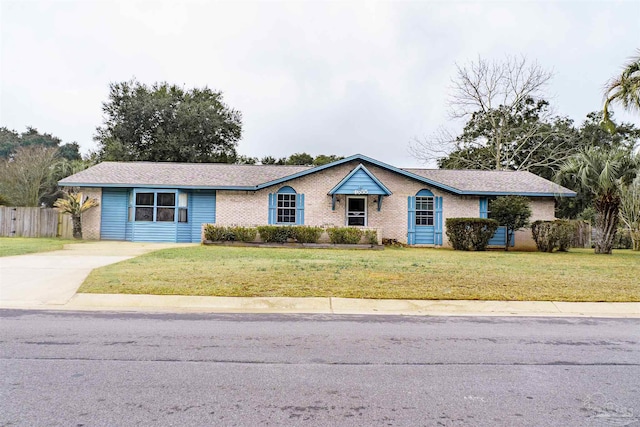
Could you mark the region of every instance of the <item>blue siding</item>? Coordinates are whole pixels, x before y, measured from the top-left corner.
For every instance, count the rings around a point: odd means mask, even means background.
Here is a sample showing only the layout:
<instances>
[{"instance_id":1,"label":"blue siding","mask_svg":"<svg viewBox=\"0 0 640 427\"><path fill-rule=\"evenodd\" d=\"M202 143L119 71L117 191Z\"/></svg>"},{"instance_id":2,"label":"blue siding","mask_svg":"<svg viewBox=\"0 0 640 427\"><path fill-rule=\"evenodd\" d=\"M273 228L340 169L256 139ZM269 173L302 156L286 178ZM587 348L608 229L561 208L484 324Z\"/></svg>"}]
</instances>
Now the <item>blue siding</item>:
<instances>
[{"instance_id":1,"label":"blue siding","mask_svg":"<svg viewBox=\"0 0 640 427\"><path fill-rule=\"evenodd\" d=\"M492 238L489 241L488 246L496 246L505 247L506 237L506 227L502 226L499 226ZM514 247L514 236L512 236L509 246Z\"/></svg>"},{"instance_id":2,"label":"blue siding","mask_svg":"<svg viewBox=\"0 0 640 427\"><path fill-rule=\"evenodd\" d=\"M194 192L190 195L189 202L188 220L191 226L191 242L196 243L201 241L201 228L203 223L216 223L216 195L215 191L201 191L199 192Z\"/></svg>"},{"instance_id":3,"label":"blue siding","mask_svg":"<svg viewBox=\"0 0 640 427\"><path fill-rule=\"evenodd\" d=\"M434 204L435 202L435 230L434 232L435 236L434 241L436 245L443 245L443 197L435 197Z\"/></svg>"},{"instance_id":4,"label":"blue siding","mask_svg":"<svg viewBox=\"0 0 640 427\"><path fill-rule=\"evenodd\" d=\"M436 244L435 237L435 226L415 226L415 244Z\"/></svg>"},{"instance_id":5,"label":"blue siding","mask_svg":"<svg viewBox=\"0 0 640 427\"><path fill-rule=\"evenodd\" d=\"M486 198L480 198L479 201L479 217L482 218L488 218L488 199Z\"/></svg>"},{"instance_id":6,"label":"blue siding","mask_svg":"<svg viewBox=\"0 0 640 427\"><path fill-rule=\"evenodd\" d=\"M415 209L416 201L415 197L409 196L408 199L408 225L407 244L411 245L415 244L416 236L416 228L415 224L416 216Z\"/></svg>"},{"instance_id":7,"label":"blue siding","mask_svg":"<svg viewBox=\"0 0 640 427\"><path fill-rule=\"evenodd\" d=\"M104 188L102 192L101 209L101 219L100 238L104 240L128 240L126 233L128 213L128 199L129 191L125 188L120 188L114 189Z\"/></svg>"},{"instance_id":8,"label":"blue siding","mask_svg":"<svg viewBox=\"0 0 640 427\"><path fill-rule=\"evenodd\" d=\"M410 245L418 244L423 245L442 245L443 241L443 201L442 197L434 197L434 226L416 225L416 197L408 196L408 228L407 243ZM428 193L422 192L427 190L423 190L418 193L421 197Z\"/></svg>"},{"instance_id":9,"label":"blue siding","mask_svg":"<svg viewBox=\"0 0 640 427\"><path fill-rule=\"evenodd\" d=\"M142 242L176 242L176 222L147 222L139 221L134 223L133 232L133 241Z\"/></svg>"},{"instance_id":10,"label":"blue siding","mask_svg":"<svg viewBox=\"0 0 640 427\"><path fill-rule=\"evenodd\" d=\"M384 195L389 194L381 188L363 169L359 169L340 186L334 193L337 194L361 194ZM360 193L363 189L367 192Z\"/></svg>"}]
</instances>

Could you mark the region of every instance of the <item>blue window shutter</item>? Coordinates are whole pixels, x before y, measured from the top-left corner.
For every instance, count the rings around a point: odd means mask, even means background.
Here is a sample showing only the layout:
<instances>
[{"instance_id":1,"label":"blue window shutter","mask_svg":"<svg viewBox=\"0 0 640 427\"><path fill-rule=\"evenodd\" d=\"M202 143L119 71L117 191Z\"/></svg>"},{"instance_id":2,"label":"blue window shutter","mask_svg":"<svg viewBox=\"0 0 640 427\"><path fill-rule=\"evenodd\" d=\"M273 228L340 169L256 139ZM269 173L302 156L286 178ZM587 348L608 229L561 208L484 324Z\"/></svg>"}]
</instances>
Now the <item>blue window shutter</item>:
<instances>
[{"instance_id":1,"label":"blue window shutter","mask_svg":"<svg viewBox=\"0 0 640 427\"><path fill-rule=\"evenodd\" d=\"M415 230L416 210L415 212L416 201L415 197L409 195L408 200L408 227L407 244L411 245L415 244Z\"/></svg>"},{"instance_id":2,"label":"blue window shutter","mask_svg":"<svg viewBox=\"0 0 640 427\"><path fill-rule=\"evenodd\" d=\"M443 241L443 197L436 197L435 200L435 245L442 245Z\"/></svg>"},{"instance_id":3,"label":"blue window shutter","mask_svg":"<svg viewBox=\"0 0 640 427\"><path fill-rule=\"evenodd\" d=\"M479 199L479 217L482 218L488 218L488 199L485 197L483 197Z\"/></svg>"},{"instance_id":4,"label":"blue window shutter","mask_svg":"<svg viewBox=\"0 0 640 427\"><path fill-rule=\"evenodd\" d=\"M268 219L268 224L275 224L276 222L276 213L277 195L270 192L269 196L269 200Z\"/></svg>"},{"instance_id":5,"label":"blue window shutter","mask_svg":"<svg viewBox=\"0 0 640 427\"><path fill-rule=\"evenodd\" d=\"M304 194L297 194L296 197L296 225L304 225Z\"/></svg>"}]
</instances>

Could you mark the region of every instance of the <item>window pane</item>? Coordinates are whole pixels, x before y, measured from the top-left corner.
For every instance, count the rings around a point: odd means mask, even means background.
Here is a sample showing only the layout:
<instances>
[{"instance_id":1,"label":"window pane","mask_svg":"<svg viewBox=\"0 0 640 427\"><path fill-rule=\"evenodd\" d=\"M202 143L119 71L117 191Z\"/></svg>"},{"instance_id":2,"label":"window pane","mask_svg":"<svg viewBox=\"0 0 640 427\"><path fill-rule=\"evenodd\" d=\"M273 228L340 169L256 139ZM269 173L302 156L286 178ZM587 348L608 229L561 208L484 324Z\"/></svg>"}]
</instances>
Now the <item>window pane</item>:
<instances>
[{"instance_id":1,"label":"window pane","mask_svg":"<svg viewBox=\"0 0 640 427\"><path fill-rule=\"evenodd\" d=\"M175 193L158 193L158 206L175 206Z\"/></svg>"},{"instance_id":2,"label":"window pane","mask_svg":"<svg viewBox=\"0 0 640 427\"><path fill-rule=\"evenodd\" d=\"M136 205L154 206L154 193L137 193L136 196Z\"/></svg>"},{"instance_id":3,"label":"window pane","mask_svg":"<svg viewBox=\"0 0 640 427\"><path fill-rule=\"evenodd\" d=\"M188 194L184 193L180 193L178 197L178 206L183 208L187 207L188 199Z\"/></svg>"},{"instance_id":4,"label":"window pane","mask_svg":"<svg viewBox=\"0 0 640 427\"><path fill-rule=\"evenodd\" d=\"M137 207L135 210L135 220L138 221L153 221L153 208L151 207Z\"/></svg>"},{"instance_id":5,"label":"window pane","mask_svg":"<svg viewBox=\"0 0 640 427\"><path fill-rule=\"evenodd\" d=\"M175 209L171 208L158 208L156 221L161 222L172 222L174 221Z\"/></svg>"},{"instance_id":6,"label":"window pane","mask_svg":"<svg viewBox=\"0 0 640 427\"><path fill-rule=\"evenodd\" d=\"M295 223L295 211L296 204L295 202L296 194L278 194L277 199L277 214L276 223Z\"/></svg>"},{"instance_id":7,"label":"window pane","mask_svg":"<svg viewBox=\"0 0 640 427\"><path fill-rule=\"evenodd\" d=\"M180 208L178 212L178 222L180 222L184 223L188 222L188 210L185 208Z\"/></svg>"}]
</instances>

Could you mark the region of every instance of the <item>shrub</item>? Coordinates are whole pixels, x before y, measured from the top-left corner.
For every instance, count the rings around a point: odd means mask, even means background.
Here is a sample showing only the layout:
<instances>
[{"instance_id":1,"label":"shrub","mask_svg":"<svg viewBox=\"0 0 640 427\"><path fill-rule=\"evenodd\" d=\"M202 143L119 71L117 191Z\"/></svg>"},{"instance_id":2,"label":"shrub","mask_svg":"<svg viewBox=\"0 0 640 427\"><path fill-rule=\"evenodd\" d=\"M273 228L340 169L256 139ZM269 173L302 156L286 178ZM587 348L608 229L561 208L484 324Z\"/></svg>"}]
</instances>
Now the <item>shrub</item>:
<instances>
[{"instance_id":1,"label":"shrub","mask_svg":"<svg viewBox=\"0 0 640 427\"><path fill-rule=\"evenodd\" d=\"M292 227L288 226L280 226L271 225L267 226L258 226L257 230L260 235L261 240L266 243L285 243L289 238L293 237Z\"/></svg>"},{"instance_id":2,"label":"shrub","mask_svg":"<svg viewBox=\"0 0 640 427\"><path fill-rule=\"evenodd\" d=\"M227 240L232 240L244 242L251 242L255 240L257 233L256 227L247 227L238 226L234 227L228 227L228 237L231 237Z\"/></svg>"},{"instance_id":3,"label":"shrub","mask_svg":"<svg viewBox=\"0 0 640 427\"><path fill-rule=\"evenodd\" d=\"M295 226L291 228L291 237L295 239L298 243L317 243L323 231L322 227L308 226Z\"/></svg>"},{"instance_id":4,"label":"shrub","mask_svg":"<svg viewBox=\"0 0 640 427\"><path fill-rule=\"evenodd\" d=\"M633 243L630 230L627 228L622 228L618 227L613 244L613 249L633 249Z\"/></svg>"},{"instance_id":5,"label":"shrub","mask_svg":"<svg viewBox=\"0 0 640 427\"><path fill-rule=\"evenodd\" d=\"M224 226L218 226L214 224L207 224L205 227L205 240L214 241L233 241L250 242L254 240L257 234L256 228L252 227L234 226L230 227Z\"/></svg>"},{"instance_id":6,"label":"shrub","mask_svg":"<svg viewBox=\"0 0 640 427\"><path fill-rule=\"evenodd\" d=\"M455 250L471 250L482 251L486 249L489 241L494 234L498 227L498 222L492 219L476 218L448 218L446 221L446 233L452 245Z\"/></svg>"},{"instance_id":7,"label":"shrub","mask_svg":"<svg viewBox=\"0 0 640 427\"><path fill-rule=\"evenodd\" d=\"M362 230L357 228L351 227L332 227L327 230L331 243L336 244L358 244L361 239L363 234Z\"/></svg>"},{"instance_id":8,"label":"shrub","mask_svg":"<svg viewBox=\"0 0 640 427\"><path fill-rule=\"evenodd\" d=\"M227 227L222 226L218 226L214 224L206 224L205 227L204 234L205 240L214 241L223 241L228 240L227 238L228 232Z\"/></svg>"},{"instance_id":9,"label":"shrub","mask_svg":"<svg viewBox=\"0 0 640 427\"><path fill-rule=\"evenodd\" d=\"M529 219L532 215L529 199L522 196L504 196L497 198L490 202L489 209L491 210L492 218L498 221L499 224L506 227L507 235L506 242L510 242L514 232L523 228L529 224ZM509 244L505 244L505 250L508 250Z\"/></svg>"},{"instance_id":10,"label":"shrub","mask_svg":"<svg viewBox=\"0 0 640 427\"><path fill-rule=\"evenodd\" d=\"M555 249L565 252L569 249L575 233L576 227L575 222L567 220L556 220L552 221L535 221L531 227L533 238L539 251L552 253Z\"/></svg>"},{"instance_id":11,"label":"shrub","mask_svg":"<svg viewBox=\"0 0 640 427\"><path fill-rule=\"evenodd\" d=\"M367 242L372 245L378 245L378 240L377 231L375 230L365 230L364 233L364 237Z\"/></svg>"},{"instance_id":12,"label":"shrub","mask_svg":"<svg viewBox=\"0 0 640 427\"><path fill-rule=\"evenodd\" d=\"M554 223L556 227L556 231L558 251L565 252L570 248L576 229L576 225L574 221L566 220L555 220Z\"/></svg>"}]
</instances>

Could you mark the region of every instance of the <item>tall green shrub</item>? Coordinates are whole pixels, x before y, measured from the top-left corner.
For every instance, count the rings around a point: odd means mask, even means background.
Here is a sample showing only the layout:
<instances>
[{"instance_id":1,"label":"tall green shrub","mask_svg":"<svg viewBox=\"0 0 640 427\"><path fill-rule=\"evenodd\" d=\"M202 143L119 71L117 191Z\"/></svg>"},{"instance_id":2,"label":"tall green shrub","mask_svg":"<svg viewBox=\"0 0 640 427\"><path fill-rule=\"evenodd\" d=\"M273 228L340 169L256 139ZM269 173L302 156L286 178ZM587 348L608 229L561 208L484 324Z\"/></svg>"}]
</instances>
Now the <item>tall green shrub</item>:
<instances>
[{"instance_id":1,"label":"tall green shrub","mask_svg":"<svg viewBox=\"0 0 640 427\"><path fill-rule=\"evenodd\" d=\"M471 250L482 251L486 249L489 241L494 234L498 227L498 222L492 219L476 218L448 218L446 221L446 233L450 242L455 250Z\"/></svg>"},{"instance_id":2,"label":"tall green shrub","mask_svg":"<svg viewBox=\"0 0 640 427\"><path fill-rule=\"evenodd\" d=\"M515 231L522 229L529 224L529 219L532 215L529 199L522 196L503 196L492 200L489 207L492 218L496 220L501 226L505 226L507 233L505 245L505 250L508 251L509 244Z\"/></svg>"},{"instance_id":3,"label":"tall green shrub","mask_svg":"<svg viewBox=\"0 0 640 427\"><path fill-rule=\"evenodd\" d=\"M556 250L565 252L570 248L576 228L576 223L569 220L555 220L553 221L535 221L531 226L532 236L539 251L544 252L552 252Z\"/></svg>"}]
</instances>

